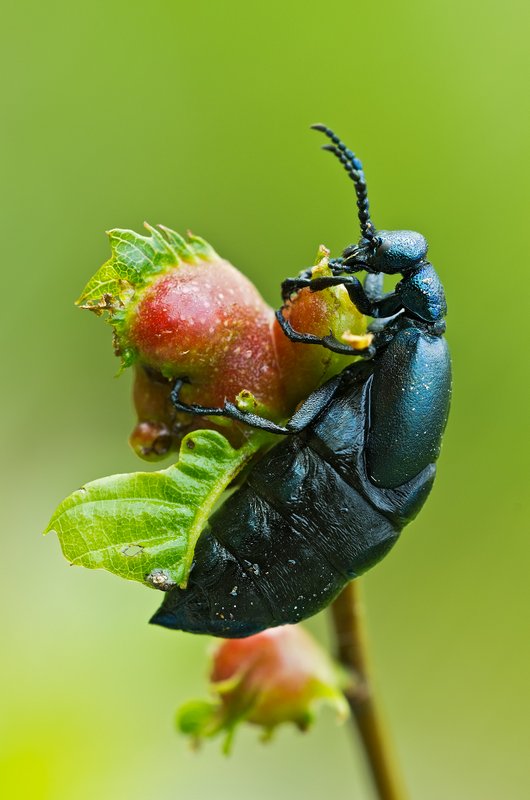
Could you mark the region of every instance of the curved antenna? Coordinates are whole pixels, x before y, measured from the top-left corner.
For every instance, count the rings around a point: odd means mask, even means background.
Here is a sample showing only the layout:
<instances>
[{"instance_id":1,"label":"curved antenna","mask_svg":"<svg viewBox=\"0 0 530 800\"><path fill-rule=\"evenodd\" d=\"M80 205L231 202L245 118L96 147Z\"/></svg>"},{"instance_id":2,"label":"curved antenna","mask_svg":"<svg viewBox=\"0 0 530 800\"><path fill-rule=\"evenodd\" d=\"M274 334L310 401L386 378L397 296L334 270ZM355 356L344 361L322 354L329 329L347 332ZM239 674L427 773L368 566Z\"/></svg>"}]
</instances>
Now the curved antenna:
<instances>
[{"instance_id":1,"label":"curved antenna","mask_svg":"<svg viewBox=\"0 0 530 800\"><path fill-rule=\"evenodd\" d=\"M369 210L369 203L367 195L367 188L361 161L354 154L339 138L331 129L322 124L315 124L310 128L323 132L333 143L333 145L324 145L322 149L326 150L334 154L342 164L351 179L354 183L357 199L358 214L361 230L363 237L369 240L373 239L376 232L375 226L371 220Z\"/></svg>"}]
</instances>

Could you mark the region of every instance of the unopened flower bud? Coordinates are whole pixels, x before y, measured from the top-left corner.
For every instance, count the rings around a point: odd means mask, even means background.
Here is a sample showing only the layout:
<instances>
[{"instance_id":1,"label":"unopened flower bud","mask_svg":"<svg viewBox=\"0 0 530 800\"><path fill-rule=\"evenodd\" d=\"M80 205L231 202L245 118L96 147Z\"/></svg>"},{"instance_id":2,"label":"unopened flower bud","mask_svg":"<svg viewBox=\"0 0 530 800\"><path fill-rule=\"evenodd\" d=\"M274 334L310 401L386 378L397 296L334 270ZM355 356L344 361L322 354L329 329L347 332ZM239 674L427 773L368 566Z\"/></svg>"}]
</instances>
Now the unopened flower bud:
<instances>
[{"instance_id":1,"label":"unopened flower bud","mask_svg":"<svg viewBox=\"0 0 530 800\"><path fill-rule=\"evenodd\" d=\"M180 730L191 736L195 744L204 738L225 732L225 750L229 749L235 727L243 720L262 728L265 739L269 738L276 727L283 723L292 723L305 732L313 720L315 706L324 701L334 707L342 720L348 715L348 706L341 690L342 678L326 654L308 633L300 626L289 625L267 630L248 638L226 640L215 650L210 677L214 702L192 701L178 711L177 723Z\"/></svg>"}]
</instances>

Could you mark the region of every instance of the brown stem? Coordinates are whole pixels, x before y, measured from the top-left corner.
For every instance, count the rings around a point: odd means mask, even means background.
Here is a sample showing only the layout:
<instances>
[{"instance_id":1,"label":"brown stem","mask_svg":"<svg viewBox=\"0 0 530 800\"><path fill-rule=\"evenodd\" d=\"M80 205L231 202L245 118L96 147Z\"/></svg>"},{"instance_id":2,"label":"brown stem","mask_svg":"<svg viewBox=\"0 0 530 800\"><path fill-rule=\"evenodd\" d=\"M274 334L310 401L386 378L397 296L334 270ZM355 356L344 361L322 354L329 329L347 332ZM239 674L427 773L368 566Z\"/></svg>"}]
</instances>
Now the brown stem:
<instances>
[{"instance_id":1,"label":"brown stem","mask_svg":"<svg viewBox=\"0 0 530 800\"><path fill-rule=\"evenodd\" d=\"M389 742L384 723L371 686L362 606L360 602L359 579L346 586L331 607L337 643L337 654L339 662L345 667L352 676L351 686L344 692L352 712L352 716L362 743L376 789L379 800L406 800L407 796L396 761Z\"/></svg>"}]
</instances>

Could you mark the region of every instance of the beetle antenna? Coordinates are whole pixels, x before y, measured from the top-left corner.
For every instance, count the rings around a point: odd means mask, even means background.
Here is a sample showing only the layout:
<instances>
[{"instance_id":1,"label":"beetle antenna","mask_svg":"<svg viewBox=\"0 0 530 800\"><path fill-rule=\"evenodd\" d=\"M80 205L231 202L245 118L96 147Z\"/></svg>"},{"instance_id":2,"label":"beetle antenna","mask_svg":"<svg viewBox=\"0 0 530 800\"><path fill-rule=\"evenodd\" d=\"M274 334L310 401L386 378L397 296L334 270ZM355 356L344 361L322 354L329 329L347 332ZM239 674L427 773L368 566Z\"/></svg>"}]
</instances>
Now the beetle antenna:
<instances>
[{"instance_id":1,"label":"beetle antenna","mask_svg":"<svg viewBox=\"0 0 530 800\"><path fill-rule=\"evenodd\" d=\"M367 195L367 188L362 163L355 155L339 138L331 129L322 124L315 124L310 128L323 132L333 143L333 145L324 145L322 149L326 150L334 154L342 164L354 184L357 197L358 215L360 223L362 235L367 239L372 240L376 231L375 227L371 220L369 210L369 203Z\"/></svg>"}]
</instances>

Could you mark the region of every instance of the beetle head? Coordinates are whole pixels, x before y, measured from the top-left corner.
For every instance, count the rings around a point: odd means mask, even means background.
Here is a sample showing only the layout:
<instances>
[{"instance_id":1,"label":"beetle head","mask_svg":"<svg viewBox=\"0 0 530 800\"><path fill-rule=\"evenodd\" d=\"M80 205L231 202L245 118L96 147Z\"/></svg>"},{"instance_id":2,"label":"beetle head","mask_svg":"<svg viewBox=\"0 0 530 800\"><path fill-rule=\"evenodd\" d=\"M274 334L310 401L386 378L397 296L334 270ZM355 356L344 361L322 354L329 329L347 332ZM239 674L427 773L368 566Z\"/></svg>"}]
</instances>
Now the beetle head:
<instances>
[{"instance_id":1,"label":"beetle head","mask_svg":"<svg viewBox=\"0 0 530 800\"><path fill-rule=\"evenodd\" d=\"M412 231L392 231L380 230L370 239L362 238L358 245L350 245L343 251L344 265L354 270L364 269L370 272L382 272L386 274L405 273L415 269L425 258L427 251L427 243L425 238L419 233Z\"/></svg>"}]
</instances>

